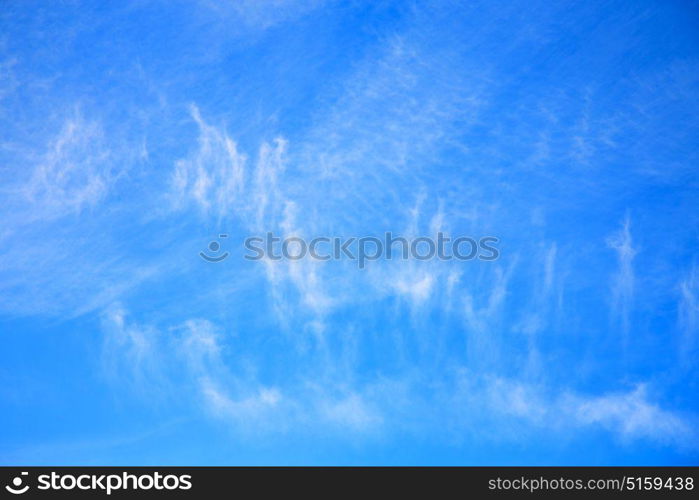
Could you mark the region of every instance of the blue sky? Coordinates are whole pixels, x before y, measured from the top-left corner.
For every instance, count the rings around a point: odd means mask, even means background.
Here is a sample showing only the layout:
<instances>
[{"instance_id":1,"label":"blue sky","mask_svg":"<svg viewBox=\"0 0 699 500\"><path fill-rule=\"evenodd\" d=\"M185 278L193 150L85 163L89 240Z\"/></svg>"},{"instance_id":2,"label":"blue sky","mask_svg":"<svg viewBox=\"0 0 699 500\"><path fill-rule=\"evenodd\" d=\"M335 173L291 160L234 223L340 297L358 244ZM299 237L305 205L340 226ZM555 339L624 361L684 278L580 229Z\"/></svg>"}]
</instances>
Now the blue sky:
<instances>
[{"instance_id":1,"label":"blue sky","mask_svg":"<svg viewBox=\"0 0 699 500\"><path fill-rule=\"evenodd\" d=\"M699 10L691 1L536 2L263 0L115 2L4 2L0 14L0 464L698 464L699 430L699 178ZM245 261L242 239L270 231L287 236L436 235L498 236L501 257L495 262L377 260L361 271L351 261ZM205 263L197 254L222 232L229 258L218 264Z\"/></svg>"}]
</instances>

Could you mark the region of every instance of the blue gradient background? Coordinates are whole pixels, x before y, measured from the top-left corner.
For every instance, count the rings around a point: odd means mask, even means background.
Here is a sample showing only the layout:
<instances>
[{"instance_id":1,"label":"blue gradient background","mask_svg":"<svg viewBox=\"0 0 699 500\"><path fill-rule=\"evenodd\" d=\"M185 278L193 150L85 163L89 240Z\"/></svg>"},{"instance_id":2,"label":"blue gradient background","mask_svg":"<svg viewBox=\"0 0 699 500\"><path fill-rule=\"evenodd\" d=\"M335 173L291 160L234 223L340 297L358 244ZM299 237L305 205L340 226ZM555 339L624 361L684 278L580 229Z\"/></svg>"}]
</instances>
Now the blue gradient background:
<instances>
[{"instance_id":1,"label":"blue gradient background","mask_svg":"<svg viewBox=\"0 0 699 500\"><path fill-rule=\"evenodd\" d=\"M696 464L699 457L699 274L696 254L699 247L699 11L692 1L547 2L248 0L209 1L41 2L3 0L0 9L0 464ZM242 240L269 231L286 236L376 236L388 231L406 236L498 236L501 255L497 262L375 261L360 271L352 261L246 262ZM228 259L212 265L197 256L220 233Z\"/></svg>"}]
</instances>

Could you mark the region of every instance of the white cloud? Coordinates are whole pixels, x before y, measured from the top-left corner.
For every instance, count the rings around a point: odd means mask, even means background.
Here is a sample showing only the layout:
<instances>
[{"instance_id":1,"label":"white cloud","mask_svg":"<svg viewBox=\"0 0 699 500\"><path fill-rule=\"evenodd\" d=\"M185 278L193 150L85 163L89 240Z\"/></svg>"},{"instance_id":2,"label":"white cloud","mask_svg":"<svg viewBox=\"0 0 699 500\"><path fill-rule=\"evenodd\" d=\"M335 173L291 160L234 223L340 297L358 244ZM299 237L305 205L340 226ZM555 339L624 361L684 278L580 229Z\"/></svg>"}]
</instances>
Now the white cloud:
<instances>
[{"instance_id":1,"label":"white cloud","mask_svg":"<svg viewBox=\"0 0 699 500\"><path fill-rule=\"evenodd\" d=\"M293 20L317 8L327 2L327 0L226 0L222 1L208 0L202 0L202 3L215 12L219 16L223 15L226 21L232 22L229 16L233 16L236 20L241 21L248 27L258 30L264 30L279 24Z\"/></svg>"},{"instance_id":2,"label":"white cloud","mask_svg":"<svg viewBox=\"0 0 699 500\"><path fill-rule=\"evenodd\" d=\"M210 378L204 377L199 380L203 397L210 411L218 418L235 422L246 427L255 427L261 423L260 419L274 415L274 411L278 409L279 403L282 398L281 393L275 388L261 388L257 392L235 400L226 391L222 389Z\"/></svg>"},{"instance_id":3,"label":"white cloud","mask_svg":"<svg viewBox=\"0 0 699 500\"><path fill-rule=\"evenodd\" d=\"M149 326L139 325L129 321L127 311L118 304L114 304L103 314L102 325L104 334L101 358L104 375L116 386L129 392L138 394L147 401L160 400L167 397L170 391L167 370L166 360L158 356L164 342L159 331Z\"/></svg>"},{"instance_id":4,"label":"white cloud","mask_svg":"<svg viewBox=\"0 0 699 500\"><path fill-rule=\"evenodd\" d=\"M607 240L607 245L617 252L618 264L618 269L612 280L612 305L614 315L620 318L622 329L625 336L628 334L630 317L633 304L635 283L635 274L633 268L633 263L637 250L633 248L630 227L631 223L630 216L627 215L620 230L609 238Z\"/></svg>"},{"instance_id":5,"label":"white cloud","mask_svg":"<svg viewBox=\"0 0 699 500\"><path fill-rule=\"evenodd\" d=\"M649 398L647 386L641 383L629 391L610 392L600 395L583 394L565 390L557 391L551 386L503 377L476 375L470 372L463 372L457 395L457 405L478 406L471 410L482 412L481 418L496 418L500 429L505 433L508 428L514 433L508 439L527 431L540 432L544 429L553 435L583 434L593 428L600 428L610 433L621 442L630 443L641 440L688 449L699 449L699 435L696 430L697 419L695 415L685 415L663 408ZM517 421L528 427L517 426Z\"/></svg>"},{"instance_id":6,"label":"white cloud","mask_svg":"<svg viewBox=\"0 0 699 500\"><path fill-rule=\"evenodd\" d=\"M254 186L250 201L255 210L254 227L257 231L268 230L277 221L281 211L285 210L288 202L280 191L279 184L281 175L285 169L285 163L284 159L288 143L283 138L277 138L273 145L263 144L260 148L254 179Z\"/></svg>"},{"instance_id":7,"label":"white cloud","mask_svg":"<svg viewBox=\"0 0 699 500\"><path fill-rule=\"evenodd\" d=\"M694 264L687 276L681 281L679 286L680 298L678 313L678 322L679 328L682 333L680 355L684 363L690 362L697 346L697 335L699 331L699 274Z\"/></svg>"},{"instance_id":8,"label":"white cloud","mask_svg":"<svg viewBox=\"0 0 699 500\"><path fill-rule=\"evenodd\" d=\"M359 430L359 431L372 430L381 425L382 419L380 415L358 394L351 394L339 400L327 400L322 403L321 412L325 419L346 429Z\"/></svg>"},{"instance_id":9,"label":"white cloud","mask_svg":"<svg viewBox=\"0 0 699 500\"><path fill-rule=\"evenodd\" d=\"M498 318L506 299L509 279L514 266L512 264L509 270L505 271L500 267L495 268L489 283L490 287L485 298L485 303L479 308L475 296L470 293L466 293L464 299L464 315L469 329L482 335L487 329L492 327Z\"/></svg>"},{"instance_id":10,"label":"white cloud","mask_svg":"<svg viewBox=\"0 0 699 500\"><path fill-rule=\"evenodd\" d=\"M327 378L330 372L324 371L305 383L302 378L288 385L284 389L260 383L255 373L239 369L244 361L228 350L227 336L210 321L199 319L191 319L176 327L167 329L168 335L162 333L163 329L130 321L128 312L117 304L104 313L104 338L102 362L105 372L116 386L126 390L130 395L139 394L146 402L155 403L168 399L193 403L203 409L211 417L227 423L235 430L245 434L253 431L268 433L284 432L294 426L302 426L308 432L319 432L318 425L329 430L338 428L355 433L373 432L380 427L383 421L378 409L367 395L348 388L340 389L341 383Z\"/></svg>"},{"instance_id":11,"label":"white cloud","mask_svg":"<svg viewBox=\"0 0 699 500\"><path fill-rule=\"evenodd\" d=\"M24 124L19 129L40 130L28 138L20 132L8 151L12 151L11 161L0 166L0 170L7 171L0 193L0 214L4 222L0 235L1 272L0 291L4 296L0 309L13 315L36 314L72 317L102 308L154 273L159 265L130 261L123 246L116 251L112 232L117 213L128 210L124 201L116 196L120 182L127 178L137 154L131 149L125 135L113 128L107 133L102 120L74 105L69 112L47 117L48 136L43 135L44 128Z\"/></svg>"},{"instance_id":12,"label":"white cloud","mask_svg":"<svg viewBox=\"0 0 699 500\"><path fill-rule=\"evenodd\" d=\"M110 166L112 161L111 153L105 142L101 126L97 122L85 120L77 111L74 116L66 119L60 132L51 140L46 151L38 162L29 181L22 189L23 196L32 204L33 217L52 218L71 213L80 213L84 208L93 206L104 199L116 174Z\"/></svg>"},{"instance_id":13,"label":"white cloud","mask_svg":"<svg viewBox=\"0 0 699 500\"><path fill-rule=\"evenodd\" d=\"M272 416L266 412L275 408L283 396L277 388L263 386L245 374L233 372L223 358L222 333L209 320L191 319L170 330L170 335L164 336L159 328L149 325L140 325L127 319L128 313L118 305L105 312L104 323L103 365L110 379L119 387L126 386L142 396L146 401L173 398L187 398L196 403L203 402L207 411L217 418L230 419L243 430L255 426L259 419Z\"/></svg>"},{"instance_id":14,"label":"white cloud","mask_svg":"<svg viewBox=\"0 0 699 500\"><path fill-rule=\"evenodd\" d=\"M193 200L202 212L207 213L211 210L220 217L230 215L245 203L241 198L245 185L245 166L247 157L239 152L236 144L226 133L207 123L202 119L199 109L193 105L190 109L191 115L199 127L198 150L190 158L177 160L172 178L173 199L176 207L181 207L189 200Z\"/></svg>"},{"instance_id":15,"label":"white cloud","mask_svg":"<svg viewBox=\"0 0 699 500\"><path fill-rule=\"evenodd\" d=\"M616 393L595 397L569 396L563 399L561 404L572 413L577 422L583 425L599 425L613 432L624 439L645 439L694 448L698 447L696 428L694 424L648 400L647 391L645 385L638 385L634 390L624 393Z\"/></svg>"}]
</instances>

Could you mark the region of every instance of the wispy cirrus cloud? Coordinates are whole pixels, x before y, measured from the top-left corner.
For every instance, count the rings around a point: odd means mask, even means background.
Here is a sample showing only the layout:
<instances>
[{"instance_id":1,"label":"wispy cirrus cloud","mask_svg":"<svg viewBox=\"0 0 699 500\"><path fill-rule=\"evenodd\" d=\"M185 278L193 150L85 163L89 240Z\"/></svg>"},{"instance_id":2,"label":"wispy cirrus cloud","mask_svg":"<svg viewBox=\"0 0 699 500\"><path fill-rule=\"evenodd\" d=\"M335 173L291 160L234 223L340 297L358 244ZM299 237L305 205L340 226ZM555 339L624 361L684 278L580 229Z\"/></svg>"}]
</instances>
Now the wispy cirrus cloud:
<instances>
[{"instance_id":1,"label":"wispy cirrus cloud","mask_svg":"<svg viewBox=\"0 0 699 500\"><path fill-rule=\"evenodd\" d=\"M687 418L674 412L666 410L656 403L649 400L646 385L640 384L631 391L607 394L599 396L568 396L564 398L564 405L570 408L575 419L583 425L596 425L611 430L623 440L646 439L663 443L671 443L678 446L693 449L699 445L695 418Z\"/></svg>"},{"instance_id":2,"label":"wispy cirrus cloud","mask_svg":"<svg viewBox=\"0 0 699 500\"><path fill-rule=\"evenodd\" d=\"M467 406L483 403L484 407L473 409L478 418L487 418L489 412L493 418L511 420L504 422L501 428L504 433L500 439L507 439L507 428L514 432L534 432L543 428L557 435L577 433L596 428L610 432L618 441L630 444L638 440L679 447L688 451L696 450L699 445L699 436L696 431L696 415L688 415L664 408L649 396L648 386L642 383L629 390L612 391L599 395L575 392L568 389L558 390L549 385L495 376L482 376L467 371L462 373L461 390L454 393L454 398ZM527 425L527 431L516 423ZM465 424L472 420L465 415Z\"/></svg>"},{"instance_id":3,"label":"wispy cirrus cloud","mask_svg":"<svg viewBox=\"0 0 699 500\"><path fill-rule=\"evenodd\" d=\"M3 277L0 289L5 290L5 299L0 307L8 313L21 315L39 313L72 317L99 309L118 299L119 295L155 273L158 265L142 261L134 267L133 262L121 252L116 252L110 242L110 232L104 229L111 224L110 217L119 204L110 204L110 197L116 193L120 182L126 178L135 158L125 142L106 133L100 120L90 118L78 108L74 108L66 115L61 117L60 126L45 137L45 142L34 149L18 147L16 175L9 178L0 191L3 206L0 210L5 222L0 238L3 261L0 271ZM3 164L2 168L9 171L11 166Z\"/></svg>"},{"instance_id":4,"label":"wispy cirrus cloud","mask_svg":"<svg viewBox=\"0 0 699 500\"><path fill-rule=\"evenodd\" d=\"M31 179L23 191L30 204L40 204L44 209L42 216L59 216L64 213L79 212L85 207L93 206L105 196L113 175L109 166L112 160L109 156L109 151L104 147L103 134L98 124L87 122L78 115L67 120L57 137L51 141L48 150L35 169Z\"/></svg>"},{"instance_id":5,"label":"wispy cirrus cloud","mask_svg":"<svg viewBox=\"0 0 699 500\"><path fill-rule=\"evenodd\" d=\"M212 210L219 217L236 212L247 203L242 198L246 186L245 167L248 158L239 152L237 144L224 131L206 123L202 118L199 109L191 105L190 112L199 129L198 148L189 158L177 160L172 178L172 200L176 208L184 208L186 202L191 201L205 214Z\"/></svg>"},{"instance_id":6,"label":"wispy cirrus cloud","mask_svg":"<svg viewBox=\"0 0 699 500\"><path fill-rule=\"evenodd\" d=\"M697 337L699 330L699 273L696 266L692 265L691 269L682 280L679 285L680 297L678 311L678 321L682 336L680 343L680 356L685 364L690 362L690 358L696 350L697 346Z\"/></svg>"},{"instance_id":7,"label":"wispy cirrus cloud","mask_svg":"<svg viewBox=\"0 0 699 500\"><path fill-rule=\"evenodd\" d=\"M635 284L635 275L633 267L633 261L638 251L633 247L630 227L632 222L628 213L623 222L622 228L612 236L607 239L607 245L617 253L618 265L618 270L612 279L611 290L612 288L612 306L613 314L619 319L623 333L628 335L633 304Z\"/></svg>"},{"instance_id":8,"label":"wispy cirrus cloud","mask_svg":"<svg viewBox=\"0 0 699 500\"><path fill-rule=\"evenodd\" d=\"M295 385L287 385L283 388L261 383L256 375L257 367L250 370L247 361L232 350L231 335L207 320L191 319L164 330L151 325L135 323L121 306L115 305L104 317L103 327L105 332L102 362L110 381L131 393L139 394L147 401L161 404L169 399L187 398L201 407L209 417L223 421L242 434L254 431L268 434L285 433L295 426L301 426L308 434L322 430L313 427L320 425L330 430L337 428L359 433L373 432L382 422L376 402L370 403L366 396L349 388L343 389L319 383L328 375L320 372L314 380L297 379Z\"/></svg>"},{"instance_id":9,"label":"wispy cirrus cloud","mask_svg":"<svg viewBox=\"0 0 699 500\"><path fill-rule=\"evenodd\" d=\"M16 176L3 186L2 195L7 206L13 209L11 221L16 224L32 222L45 222L71 214L78 215L84 210L92 208L104 201L113 185L128 167L128 163L117 165L120 146L110 143L99 121L86 118L82 111L75 109L63 119L57 131L47 137L45 145L32 150L20 149L16 160L25 167L25 174Z\"/></svg>"},{"instance_id":10,"label":"wispy cirrus cloud","mask_svg":"<svg viewBox=\"0 0 699 500\"><path fill-rule=\"evenodd\" d=\"M230 21L240 20L248 27L258 30L264 30L281 23L292 21L318 8L330 0L236 0L226 0L222 2L207 0L201 0L202 4L214 12Z\"/></svg>"}]
</instances>

